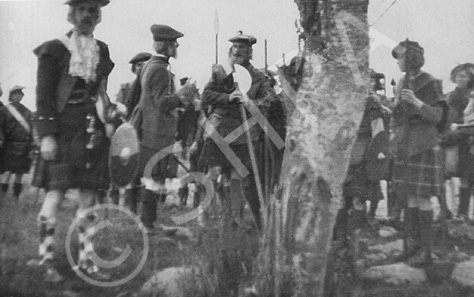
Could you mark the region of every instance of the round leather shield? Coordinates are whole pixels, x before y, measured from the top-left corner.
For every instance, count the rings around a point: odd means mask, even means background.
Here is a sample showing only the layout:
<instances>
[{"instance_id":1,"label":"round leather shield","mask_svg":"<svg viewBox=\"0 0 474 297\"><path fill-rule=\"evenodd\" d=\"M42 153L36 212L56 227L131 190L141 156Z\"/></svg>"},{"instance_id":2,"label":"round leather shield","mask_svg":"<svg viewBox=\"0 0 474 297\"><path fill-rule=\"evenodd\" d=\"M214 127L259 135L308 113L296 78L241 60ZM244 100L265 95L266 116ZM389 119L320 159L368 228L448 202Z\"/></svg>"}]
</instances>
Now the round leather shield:
<instances>
[{"instance_id":1,"label":"round leather shield","mask_svg":"<svg viewBox=\"0 0 474 297\"><path fill-rule=\"evenodd\" d=\"M131 182L136 176L138 171L139 155L139 143L137 134L133 126L128 123L124 123L118 127L111 139L111 144L109 154L109 166L110 176L112 183L119 187L124 187Z\"/></svg>"}]
</instances>

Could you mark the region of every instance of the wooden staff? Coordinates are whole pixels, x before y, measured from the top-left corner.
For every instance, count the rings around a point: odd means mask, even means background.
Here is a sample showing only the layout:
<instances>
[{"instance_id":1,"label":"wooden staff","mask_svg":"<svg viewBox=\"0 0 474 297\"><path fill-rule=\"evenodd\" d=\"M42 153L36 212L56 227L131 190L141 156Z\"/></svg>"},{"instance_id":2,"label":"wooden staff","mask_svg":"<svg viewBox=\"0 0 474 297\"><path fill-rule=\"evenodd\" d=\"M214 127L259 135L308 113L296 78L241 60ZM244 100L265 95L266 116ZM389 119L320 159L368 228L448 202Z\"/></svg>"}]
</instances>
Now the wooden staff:
<instances>
[{"instance_id":1,"label":"wooden staff","mask_svg":"<svg viewBox=\"0 0 474 297\"><path fill-rule=\"evenodd\" d=\"M249 126L247 121L247 117L245 108L243 104L239 104L241 115L243 122L248 145L249 153L250 158L255 181L260 205L260 213L263 225L261 230L265 229L267 217L266 216L266 208L263 195L261 181L255 154ZM244 92L244 96L247 97L247 96ZM248 98L245 99L249 100Z\"/></svg>"},{"instance_id":2,"label":"wooden staff","mask_svg":"<svg viewBox=\"0 0 474 297\"><path fill-rule=\"evenodd\" d=\"M218 44L219 26L219 22L217 8L215 11L214 25L215 41L215 61L217 65L218 63Z\"/></svg>"}]
</instances>

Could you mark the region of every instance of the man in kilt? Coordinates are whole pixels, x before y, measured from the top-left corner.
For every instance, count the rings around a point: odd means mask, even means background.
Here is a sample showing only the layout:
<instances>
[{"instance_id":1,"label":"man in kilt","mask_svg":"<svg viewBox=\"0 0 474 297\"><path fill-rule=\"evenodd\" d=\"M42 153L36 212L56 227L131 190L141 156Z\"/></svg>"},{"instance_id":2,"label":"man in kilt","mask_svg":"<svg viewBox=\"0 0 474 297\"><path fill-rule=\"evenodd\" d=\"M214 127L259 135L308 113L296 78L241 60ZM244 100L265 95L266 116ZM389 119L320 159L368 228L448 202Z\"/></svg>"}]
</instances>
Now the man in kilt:
<instances>
[{"instance_id":1,"label":"man in kilt","mask_svg":"<svg viewBox=\"0 0 474 297\"><path fill-rule=\"evenodd\" d=\"M399 43L392 51L392 56L397 59L400 70L406 74L401 80L396 91L396 103L393 112L392 130L394 134L392 140L392 149L394 156L393 181L393 189L399 199L401 199L405 210L405 231L407 232L406 247L403 258L409 264L414 266L425 265L431 263L431 252L433 211L430 197L444 195L444 183L442 159L438 135L447 114L447 110L443 100L441 81L420 70L424 64L424 49L416 42L407 40Z\"/></svg>"},{"instance_id":2,"label":"man in kilt","mask_svg":"<svg viewBox=\"0 0 474 297\"><path fill-rule=\"evenodd\" d=\"M31 153L34 147L33 142L32 119L32 112L25 106L21 102L24 96L23 91L24 87L16 86L9 91L9 104L0 107L0 112L4 118L1 127L4 139L4 147L1 154L0 169L2 175L0 179L1 183L1 192L4 197L9 187L9 182L12 175L14 175L13 191L12 194L14 200L18 200L22 189L22 177L30 171L31 165Z\"/></svg>"},{"instance_id":3,"label":"man in kilt","mask_svg":"<svg viewBox=\"0 0 474 297\"><path fill-rule=\"evenodd\" d=\"M246 199L249 204L258 228L261 228L260 205L249 153L249 148L246 135L242 134L230 143L222 143L221 139L238 129L243 123L239 104L243 103L248 109L251 102L266 116L272 101L277 99L265 75L254 67L250 62L252 55L252 45L257 42L256 37L240 33L229 40L232 44L229 54L230 69L226 70L223 65L214 65L211 80L205 87L202 97L203 106L209 106L209 121L213 127L206 137L201 158L201 165L208 166L211 179L215 186L218 176L222 173L223 179L222 186L217 187L224 206L224 211L230 213L235 222L239 224L243 211L243 207ZM236 86L231 68L236 64L243 66L250 74L252 80L250 89L247 93L250 102L245 101L242 93ZM250 133L258 161L263 159L263 142L264 132L258 124L250 127ZM249 171L248 175L242 177L234 164L240 163ZM231 150L227 151L221 147L227 147Z\"/></svg>"},{"instance_id":4,"label":"man in kilt","mask_svg":"<svg viewBox=\"0 0 474 297\"><path fill-rule=\"evenodd\" d=\"M152 25L151 30L154 42L154 48L157 54L152 56L142 69L140 77L141 89L141 94L138 106L142 119L138 133L141 137L140 142L140 150L139 173L144 188L141 194L142 205L141 212L141 219L149 234L156 234L157 229L152 225L156 220L157 204L159 200L164 201L166 197L165 180L169 175L169 168L173 160L171 155L165 150L175 143L178 121L178 113L177 108L184 107L193 101L197 93L196 85L188 80L179 90L175 90L174 75L168 70L169 58L176 58L178 45L177 39L184 36L182 33L166 25ZM166 154L156 162L153 157L161 152ZM152 166L151 175L147 176L145 169Z\"/></svg>"},{"instance_id":5,"label":"man in kilt","mask_svg":"<svg viewBox=\"0 0 474 297\"><path fill-rule=\"evenodd\" d=\"M67 19L74 27L71 31L57 39L45 42L34 50L38 60L36 99L37 111L37 129L40 141L40 156L32 185L46 189L46 196L38 217L40 225L40 234L39 259L29 261L29 265L44 265L47 269L46 281L57 282L63 278L52 265L55 227L58 207L61 203L67 190L73 188L78 189L79 207L75 216L80 219L79 228L79 253L77 269L95 279L109 279L108 275L100 271L92 259L94 252L92 241L94 234L93 226L95 215L85 211L98 200L99 191L108 185L108 152L110 141L107 137L112 128L110 124L106 124L103 115L96 106L106 106L109 102L105 92L108 76L115 65L110 59L107 45L101 41L94 39L92 35L96 26L101 20L101 8L109 3L109 0L68 0L69 10Z\"/></svg>"}]
</instances>

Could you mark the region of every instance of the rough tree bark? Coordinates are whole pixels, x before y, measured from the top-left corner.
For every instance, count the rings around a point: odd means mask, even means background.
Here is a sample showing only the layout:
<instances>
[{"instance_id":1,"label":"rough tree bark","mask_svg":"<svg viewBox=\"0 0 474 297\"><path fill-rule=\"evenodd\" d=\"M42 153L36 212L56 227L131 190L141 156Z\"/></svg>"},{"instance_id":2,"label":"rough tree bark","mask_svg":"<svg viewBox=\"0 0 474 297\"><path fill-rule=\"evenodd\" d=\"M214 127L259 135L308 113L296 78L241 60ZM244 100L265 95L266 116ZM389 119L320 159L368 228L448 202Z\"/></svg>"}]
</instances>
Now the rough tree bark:
<instances>
[{"instance_id":1,"label":"rough tree bark","mask_svg":"<svg viewBox=\"0 0 474 297\"><path fill-rule=\"evenodd\" d=\"M369 44L367 21L368 0L294 0L300 10L301 24L306 34L306 45L302 57L307 61L304 65L302 83L297 92L283 79L285 93L291 98L296 108L290 118L286 143L286 148L280 188L271 199L268 207L270 215L262 242L262 247L258 262L260 272L257 278L257 290L259 296L324 296L324 280L336 214L342 203L342 186L348 165L350 153L364 108Z\"/></svg>"}]
</instances>

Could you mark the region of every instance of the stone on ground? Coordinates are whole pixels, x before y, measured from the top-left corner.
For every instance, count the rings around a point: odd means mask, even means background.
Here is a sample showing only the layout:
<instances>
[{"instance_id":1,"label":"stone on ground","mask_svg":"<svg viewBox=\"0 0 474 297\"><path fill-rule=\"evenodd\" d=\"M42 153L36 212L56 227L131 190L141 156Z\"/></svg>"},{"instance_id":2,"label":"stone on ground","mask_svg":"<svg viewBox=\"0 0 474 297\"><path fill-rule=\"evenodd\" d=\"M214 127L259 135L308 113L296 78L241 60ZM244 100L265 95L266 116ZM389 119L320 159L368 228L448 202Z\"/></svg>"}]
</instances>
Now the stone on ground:
<instances>
[{"instance_id":1,"label":"stone on ground","mask_svg":"<svg viewBox=\"0 0 474 297\"><path fill-rule=\"evenodd\" d=\"M368 254L364 257L366 261L364 262L368 265L376 265L376 264L381 262L387 260L388 256L382 253L371 253L373 254Z\"/></svg>"},{"instance_id":2,"label":"stone on ground","mask_svg":"<svg viewBox=\"0 0 474 297\"><path fill-rule=\"evenodd\" d=\"M452 223L448 225L448 231L451 236L455 238L466 238L470 240L474 240L474 226L465 223L459 224L452 224Z\"/></svg>"},{"instance_id":3,"label":"stone on ground","mask_svg":"<svg viewBox=\"0 0 474 297\"><path fill-rule=\"evenodd\" d=\"M390 237L396 235L398 232L395 228L387 226L382 226L384 227L380 228L379 233L380 236L386 238L386 237Z\"/></svg>"},{"instance_id":4,"label":"stone on ground","mask_svg":"<svg viewBox=\"0 0 474 297\"><path fill-rule=\"evenodd\" d=\"M142 287L138 295L140 297L173 297L204 296L204 291L199 275L198 269L194 267L170 267L159 272L152 276Z\"/></svg>"},{"instance_id":5,"label":"stone on ground","mask_svg":"<svg viewBox=\"0 0 474 297\"><path fill-rule=\"evenodd\" d=\"M452 279L462 285L467 287L474 288L474 262L463 262L457 264L451 276Z\"/></svg>"},{"instance_id":6,"label":"stone on ground","mask_svg":"<svg viewBox=\"0 0 474 297\"><path fill-rule=\"evenodd\" d=\"M404 240L401 239L394 241L383 244L371 246L368 249L369 252L374 253L380 252L388 256L389 255L393 255L394 253L398 253L402 251L403 249L403 241Z\"/></svg>"},{"instance_id":7,"label":"stone on ground","mask_svg":"<svg viewBox=\"0 0 474 297\"><path fill-rule=\"evenodd\" d=\"M425 272L421 269L414 268L403 263L398 263L389 265L381 266L376 266L372 267L365 271L363 276L365 279L372 280L382 281L391 284L395 285L410 284L420 284L426 281L426 277Z\"/></svg>"}]
</instances>

